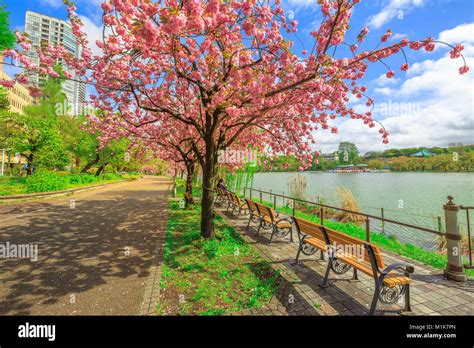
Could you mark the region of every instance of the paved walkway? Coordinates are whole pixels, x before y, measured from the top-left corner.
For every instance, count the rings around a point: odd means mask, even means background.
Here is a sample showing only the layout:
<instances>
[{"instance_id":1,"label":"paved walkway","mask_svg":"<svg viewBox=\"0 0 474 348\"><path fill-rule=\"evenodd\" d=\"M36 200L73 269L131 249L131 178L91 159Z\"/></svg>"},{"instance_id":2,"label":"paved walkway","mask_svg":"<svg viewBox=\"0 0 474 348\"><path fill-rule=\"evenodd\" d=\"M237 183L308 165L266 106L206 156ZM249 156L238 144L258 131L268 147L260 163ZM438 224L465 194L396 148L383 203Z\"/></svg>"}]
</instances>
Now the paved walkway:
<instances>
[{"instance_id":1,"label":"paved walkway","mask_svg":"<svg viewBox=\"0 0 474 348\"><path fill-rule=\"evenodd\" d=\"M135 181L118 184L69 196L36 202L0 206L0 245L11 244L38 244L38 258L37 262L16 258L0 259L0 315L138 315L141 311L147 280L154 279L157 259L156 252L165 233L167 216L169 181L160 177L147 177ZM71 206L71 198L76 204Z\"/></svg>"},{"instance_id":2,"label":"paved walkway","mask_svg":"<svg viewBox=\"0 0 474 348\"><path fill-rule=\"evenodd\" d=\"M237 217L225 211L222 207L218 207L218 211L235 227L239 230L246 240L255 246L259 251L272 265L276 269L281 271L282 279L279 285L276 296L271 300L268 306L258 309L246 310L235 314L246 315L250 314L263 315L363 315L368 313L374 289L373 279L359 272L359 282L350 282L352 271L340 276L330 273L330 286L323 289L318 285L323 279L328 261L319 260L319 252L312 256L301 255L299 264L295 266L291 262L295 259L297 251L297 238L294 232L295 241L291 243L287 240L274 238L272 244L268 245L270 233L264 231L256 238L256 229L252 222L250 228L246 228L248 217ZM446 280L442 275L441 271L404 258L383 253L387 264L403 261L415 264L415 271L411 288L412 309L415 315L474 315L474 281L459 283ZM398 305L385 305L379 303L377 315L395 315L402 306Z\"/></svg>"}]
</instances>

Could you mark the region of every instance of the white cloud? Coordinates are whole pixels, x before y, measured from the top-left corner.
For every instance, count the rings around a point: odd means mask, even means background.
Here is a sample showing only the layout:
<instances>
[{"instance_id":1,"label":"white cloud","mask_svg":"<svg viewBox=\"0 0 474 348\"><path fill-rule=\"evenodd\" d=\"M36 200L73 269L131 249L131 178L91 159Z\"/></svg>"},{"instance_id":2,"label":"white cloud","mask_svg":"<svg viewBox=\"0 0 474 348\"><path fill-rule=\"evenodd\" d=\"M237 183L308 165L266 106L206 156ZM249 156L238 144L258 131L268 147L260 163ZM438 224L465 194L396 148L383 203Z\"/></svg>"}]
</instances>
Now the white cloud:
<instances>
[{"instance_id":1,"label":"white cloud","mask_svg":"<svg viewBox=\"0 0 474 348\"><path fill-rule=\"evenodd\" d=\"M423 6L426 0L389 0L379 13L369 18L368 25L376 29L381 27L396 17L404 16L414 8Z\"/></svg>"},{"instance_id":2,"label":"white cloud","mask_svg":"<svg viewBox=\"0 0 474 348\"><path fill-rule=\"evenodd\" d=\"M461 42L468 43L474 43L474 23L464 24L460 25L455 28L450 30L446 30L440 33L438 40L452 44Z\"/></svg>"},{"instance_id":3,"label":"white cloud","mask_svg":"<svg viewBox=\"0 0 474 348\"><path fill-rule=\"evenodd\" d=\"M399 41L403 39L408 37L408 35L400 33L395 33L391 36L390 40L393 41Z\"/></svg>"},{"instance_id":4,"label":"white cloud","mask_svg":"<svg viewBox=\"0 0 474 348\"><path fill-rule=\"evenodd\" d=\"M371 82L375 83L378 86L382 87L390 85L395 85L399 83L400 82L400 78L395 77L393 78L387 78L386 74L382 74L376 79Z\"/></svg>"},{"instance_id":5,"label":"white cloud","mask_svg":"<svg viewBox=\"0 0 474 348\"><path fill-rule=\"evenodd\" d=\"M337 122L339 133L335 135L328 132L317 132L317 138L318 142L315 147L326 152L335 150L340 141L350 141L356 144L362 152L374 150L379 151L394 147L439 146L444 146L452 142L460 142L466 144L474 144L474 42L471 36L465 35L470 29L473 24L463 25L444 31L439 35L450 42L456 42L457 37L465 47L464 53L467 63L472 68L466 75L459 75L458 69L463 63L461 59L452 60L449 56L449 51L442 57L436 60L429 59L413 64L405 81L398 86L386 86L373 89L387 98L377 98L374 119L380 119L390 134L390 144L383 146L377 127L370 129L357 120L341 120Z\"/></svg>"},{"instance_id":6,"label":"white cloud","mask_svg":"<svg viewBox=\"0 0 474 348\"><path fill-rule=\"evenodd\" d=\"M93 20L88 17L84 16L80 16L81 19L84 25L84 30L87 35L89 43L89 47L91 48L93 55L98 55L98 56L102 55L102 50L96 46L96 40L102 40L103 36L103 25L96 25Z\"/></svg>"},{"instance_id":7,"label":"white cloud","mask_svg":"<svg viewBox=\"0 0 474 348\"><path fill-rule=\"evenodd\" d=\"M64 5L63 1L61 0L40 0L40 3L45 6L53 7L54 8L58 8Z\"/></svg>"}]
</instances>

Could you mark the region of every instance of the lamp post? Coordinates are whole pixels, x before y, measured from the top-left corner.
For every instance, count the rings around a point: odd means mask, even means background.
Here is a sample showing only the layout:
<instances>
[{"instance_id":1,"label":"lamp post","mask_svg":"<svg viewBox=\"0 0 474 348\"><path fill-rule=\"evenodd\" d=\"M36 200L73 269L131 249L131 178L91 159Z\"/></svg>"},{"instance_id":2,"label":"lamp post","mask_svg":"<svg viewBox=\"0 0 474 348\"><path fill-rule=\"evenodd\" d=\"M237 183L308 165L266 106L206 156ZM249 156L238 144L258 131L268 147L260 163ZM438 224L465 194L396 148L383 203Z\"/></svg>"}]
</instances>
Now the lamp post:
<instances>
[{"instance_id":1,"label":"lamp post","mask_svg":"<svg viewBox=\"0 0 474 348\"><path fill-rule=\"evenodd\" d=\"M0 176L4 176L4 172L5 156L5 150L3 147L2 151L2 155L1 168Z\"/></svg>"}]
</instances>

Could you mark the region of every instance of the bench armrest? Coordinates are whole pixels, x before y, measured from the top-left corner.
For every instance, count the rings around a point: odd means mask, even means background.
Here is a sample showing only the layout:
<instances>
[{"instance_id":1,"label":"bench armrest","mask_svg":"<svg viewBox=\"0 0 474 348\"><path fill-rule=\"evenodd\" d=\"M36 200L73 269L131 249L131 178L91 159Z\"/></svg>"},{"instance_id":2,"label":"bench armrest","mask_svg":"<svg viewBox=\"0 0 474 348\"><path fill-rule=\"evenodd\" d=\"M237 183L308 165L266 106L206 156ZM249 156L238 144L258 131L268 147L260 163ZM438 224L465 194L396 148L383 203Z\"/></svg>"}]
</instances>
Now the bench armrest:
<instances>
[{"instance_id":1,"label":"bench armrest","mask_svg":"<svg viewBox=\"0 0 474 348\"><path fill-rule=\"evenodd\" d=\"M277 225L281 222L284 222L285 221L291 224L292 226L293 224L293 219L291 218L282 218L280 219L279 219L275 221L275 225Z\"/></svg>"},{"instance_id":2,"label":"bench armrest","mask_svg":"<svg viewBox=\"0 0 474 348\"><path fill-rule=\"evenodd\" d=\"M410 264L402 263L396 263L386 267L383 271L382 269L381 273L383 276L387 275L392 271L398 269L405 271L405 273L413 273L414 271L414 266Z\"/></svg>"}]
</instances>

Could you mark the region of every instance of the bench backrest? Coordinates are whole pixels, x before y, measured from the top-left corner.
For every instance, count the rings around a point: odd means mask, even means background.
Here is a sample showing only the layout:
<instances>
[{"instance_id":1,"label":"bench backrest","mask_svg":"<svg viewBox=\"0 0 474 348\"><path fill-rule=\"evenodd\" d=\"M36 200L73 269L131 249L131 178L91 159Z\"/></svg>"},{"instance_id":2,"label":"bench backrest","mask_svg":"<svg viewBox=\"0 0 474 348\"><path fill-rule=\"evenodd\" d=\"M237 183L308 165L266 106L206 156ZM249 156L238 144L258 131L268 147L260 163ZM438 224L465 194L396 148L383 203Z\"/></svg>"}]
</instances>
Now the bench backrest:
<instances>
[{"instance_id":1,"label":"bench backrest","mask_svg":"<svg viewBox=\"0 0 474 348\"><path fill-rule=\"evenodd\" d=\"M271 220L273 222L277 220L276 214L275 213L273 209L269 207L259 203L255 203L260 214L264 216L268 216Z\"/></svg>"},{"instance_id":2,"label":"bench backrest","mask_svg":"<svg viewBox=\"0 0 474 348\"><path fill-rule=\"evenodd\" d=\"M366 262L371 263L369 252L365 246L368 242L351 236L339 231L296 217L294 219L296 223L297 230L303 233L330 243L331 246L335 247L338 251L342 252L346 255L350 255L362 259ZM370 244L374 256L376 265L380 269L385 268L383 258L380 250L376 245Z\"/></svg>"},{"instance_id":3,"label":"bench backrest","mask_svg":"<svg viewBox=\"0 0 474 348\"><path fill-rule=\"evenodd\" d=\"M246 202L250 210L254 213L259 213L258 208L256 204L253 200L247 199L245 199Z\"/></svg>"},{"instance_id":4,"label":"bench backrest","mask_svg":"<svg viewBox=\"0 0 474 348\"><path fill-rule=\"evenodd\" d=\"M298 234L302 233L318 239L326 243L325 236L321 225L313 223L303 219L296 217L294 217L294 219L296 227Z\"/></svg>"},{"instance_id":5,"label":"bench backrest","mask_svg":"<svg viewBox=\"0 0 474 348\"><path fill-rule=\"evenodd\" d=\"M325 228L328 237L332 245L337 247L340 246L342 247L345 253L353 254L353 256L359 257L363 252L363 260L371 264L369 253L364 245L369 244L365 241L336 230L328 228ZM382 255L379 248L371 243L374 254L376 265L380 268L384 269L384 263Z\"/></svg>"}]
</instances>

